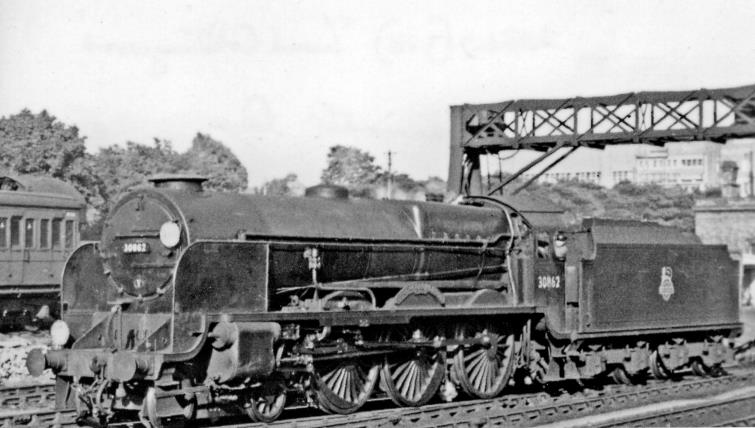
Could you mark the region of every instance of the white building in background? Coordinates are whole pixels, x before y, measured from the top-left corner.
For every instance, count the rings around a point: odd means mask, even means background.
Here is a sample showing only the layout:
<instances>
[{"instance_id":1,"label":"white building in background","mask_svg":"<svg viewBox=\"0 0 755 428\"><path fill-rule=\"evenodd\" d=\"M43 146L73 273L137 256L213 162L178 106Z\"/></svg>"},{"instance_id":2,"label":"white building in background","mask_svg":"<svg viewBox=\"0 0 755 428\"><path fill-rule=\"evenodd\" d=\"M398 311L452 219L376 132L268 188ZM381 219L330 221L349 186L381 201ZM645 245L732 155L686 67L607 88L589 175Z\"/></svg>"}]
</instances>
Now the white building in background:
<instances>
[{"instance_id":1,"label":"white building in background","mask_svg":"<svg viewBox=\"0 0 755 428\"><path fill-rule=\"evenodd\" d=\"M690 190L696 189L703 190L719 187L723 184L721 180L721 164L725 161L734 161L738 166L737 182L741 197L752 196L755 185L753 177L753 163L755 159L755 139L730 140L726 145L710 142L667 143L664 147L644 145L609 146L602 150L582 148L538 178L538 182L553 182L565 180L577 180L599 184L607 187L611 187L622 181L638 183L655 183L665 186L681 186ZM523 156L517 156L502 163L503 170L512 171L524 165L536 156L529 153ZM524 177L532 177L538 170L534 169ZM559 155L553 155L554 159Z\"/></svg>"}]
</instances>

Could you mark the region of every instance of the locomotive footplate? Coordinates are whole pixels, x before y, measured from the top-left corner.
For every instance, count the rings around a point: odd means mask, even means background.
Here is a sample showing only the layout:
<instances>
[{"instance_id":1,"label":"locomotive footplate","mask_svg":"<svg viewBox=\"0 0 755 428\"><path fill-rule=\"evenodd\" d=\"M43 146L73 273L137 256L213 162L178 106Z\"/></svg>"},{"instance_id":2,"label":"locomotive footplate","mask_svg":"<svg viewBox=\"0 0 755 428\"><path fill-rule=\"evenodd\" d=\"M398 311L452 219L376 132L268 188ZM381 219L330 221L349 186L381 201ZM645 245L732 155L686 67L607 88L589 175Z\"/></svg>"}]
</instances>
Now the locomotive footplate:
<instances>
[{"instance_id":1,"label":"locomotive footplate","mask_svg":"<svg viewBox=\"0 0 755 428\"><path fill-rule=\"evenodd\" d=\"M440 317L447 318L506 315L531 315L539 312L535 306L494 306L486 307L446 307L424 308L412 307L404 309L380 309L372 311L343 311L295 312L281 312L225 314L212 314L208 316L209 322L219 322L230 318L237 322L315 322L322 326L354 326L367 327L373 325L397 325L408 324L412 319Z\"/></svg>"}]
</instances>

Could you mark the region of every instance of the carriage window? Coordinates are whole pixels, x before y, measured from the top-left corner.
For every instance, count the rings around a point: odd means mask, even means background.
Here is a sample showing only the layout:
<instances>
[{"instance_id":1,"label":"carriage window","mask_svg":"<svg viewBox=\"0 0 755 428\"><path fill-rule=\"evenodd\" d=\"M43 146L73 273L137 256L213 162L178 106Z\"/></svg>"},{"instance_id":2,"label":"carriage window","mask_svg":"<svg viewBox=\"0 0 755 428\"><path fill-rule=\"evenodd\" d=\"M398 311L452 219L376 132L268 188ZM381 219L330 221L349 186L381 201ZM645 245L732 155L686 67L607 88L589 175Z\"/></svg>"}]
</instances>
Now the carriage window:
<instances>
[{"instance_id":1,"label":"carriage window","mask_svg":"<svg viewBox=\"0 0 755 428\"><path fill-rule=\"evenodd\" d=\"M49 241L48 237L49 225L49 219L40 219L40 238L39 242L40 244L40 248L49 248Z\"/></svg>"},{"instance_id":2,"label":"carriage window","mask_svg":"<svg viewBox=\"0 0 755 428\"><path fill-rule=\"evenodd\" d=\"M62 219L58 218L54 218L52 221L51 236L52 237L51 242L53 248L60 248L61 244L61 227Z\"/></svg>"},{"instance_id":3,"label":"carriage window","mask_svg":"<svg viewBox=\"0 0 755 428\"><path fill-rule=\"evenodd\" d=\"M21 216L12 216L10 223L10 233L11 241L10 243L11 247L16 246L20 246L21 242Z\"/></svg>"},{"instance_id":4,"label":"carriage window","mask_svg":"<svg viewBox=\"0 0 755 428\"><path fill-rule=\"evenodd\" d=\"M34 219L25 219L25 235L24 248L32 248L34 245Z\"/></svg>"},{"instance_id":5,"label":"carriage window","mask_svg":"<svg viewBox=\"0 0 755 428\"><path fill-rule=\"evenodd\" d=\"M72 220L67 220L65 226L65 248L72 248L74 244L74 232L75 234L74 221Z\"/></svg>"},{"instance_id":6,"label":"carriage window","mask_svg":"<svg viewBox=\"0 0 755 428\"><path fill-rule=\"evenodd\" d=\"M0 217L0 248L4 248L7 247L7 218L3 217Z\"/></svg>"}]
</instances>

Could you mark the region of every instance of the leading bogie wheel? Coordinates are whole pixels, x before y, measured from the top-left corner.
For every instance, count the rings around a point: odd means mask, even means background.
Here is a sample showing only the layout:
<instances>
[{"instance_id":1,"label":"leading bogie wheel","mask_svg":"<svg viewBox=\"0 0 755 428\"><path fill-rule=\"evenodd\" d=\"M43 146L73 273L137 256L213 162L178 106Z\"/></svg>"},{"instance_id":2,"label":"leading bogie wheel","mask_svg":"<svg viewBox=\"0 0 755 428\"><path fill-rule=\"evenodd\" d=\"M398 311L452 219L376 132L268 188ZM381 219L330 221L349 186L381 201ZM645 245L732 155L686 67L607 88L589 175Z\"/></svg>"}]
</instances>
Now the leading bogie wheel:
<instances>
[{"instance_id":1,"label":"leading bogie wheel","mask_svg":"<svg viewBox=\"0 0 755 428\"><path fill-rule=\"evenodd\" d=\"M402 406L420 406L426 404L437 392L445 376L446 370L445 349L433 347L434 336L429 329L416 328L411 330L401 329L393 331L382 339L385 341L402 344L414 343L418 346L396 351L385 356L381 371L381 387L396 404Z\"/></svg>"},{"instance_id":2,"label":"leading bogie wheel","mask_svg":"<svg viewBox=\"0 0 755 428\"><path fill-rule=\"evenodd\" d=\"M157 399L155 387L149 387L147 391L143 402L142 409L140 413L140 417L142 420L146 418L152 428L163 428L162 418L158 415L157 406Z\"/></svg>"},{"instance_id":3,"label":"leading bogie wheel","mask_svg":"<svg viewBox=\"0 0 755 428\"><path fill-rule=\"evenodd\" d=\"M187 397L180 395L162 398L158 397L159 387L148 387L140 413L140 419L148 421L152 428L162 428L167 420L171 421L169 425L174 426L183 418L183 426L190 426L196 415L196 400L194 396ZM160 399L176 400L170 403L168 404L172 411L167 417L161 414L158 403ZM179 384L182 389L190 388L192 385L191 379L186 378L179 380ZM176 414L174 409L179 410Z\"/></svg>"},{"instance_id":4,"label":"leading bogie wheel","mask_svg":"<svg viewBox=\"0 0 755 428\"><path fill-rule=\"evenodd\" d=\"M321 409L329 413L346 414L352 413L361 408L371 395L378 379L379 373L379 365L368 359L350 359L340 361L319 363L315 363L314 383L317 402Z\"/></svg>"},{"instance_id":5,"label":"leading bogie wheel","mask_svg":"<svg viewBox=\"0 0 755 428\"><path fill-rule=\"evenodd\" d=\"M286 404L286 386L281 382L267 382L260 387L252 391L245 406L246 413L253 421L266 423L270 423L274 421L280 416L284 409Z\"/></svg>"},{"instance_id":6,"label":"leading bogie wheel","mask_svg":"<svg viewBox=\"0 0 755 428\"><path fill-rule=\"evenodd\" d=\"M506 386L513 371L516 354L515 335L510 333L497 333L492 326L488 325L477 329L467 327L458 327L456 335L456 339L463 340L474 339L473 343L459 346L454 357L452 368L454 377L467 395L483 399L497 397Z\"/></svg>"}]
</instances>

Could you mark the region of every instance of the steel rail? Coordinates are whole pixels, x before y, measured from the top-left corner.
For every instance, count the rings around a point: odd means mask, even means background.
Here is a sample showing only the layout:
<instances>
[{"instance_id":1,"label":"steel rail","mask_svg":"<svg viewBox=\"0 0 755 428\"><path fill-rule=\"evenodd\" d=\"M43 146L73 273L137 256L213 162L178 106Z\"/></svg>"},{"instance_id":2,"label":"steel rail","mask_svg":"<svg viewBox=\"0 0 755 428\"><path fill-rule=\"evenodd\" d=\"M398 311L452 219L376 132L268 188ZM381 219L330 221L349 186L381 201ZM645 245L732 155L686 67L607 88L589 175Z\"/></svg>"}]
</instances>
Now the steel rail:
<instances>
[{"instance_id":1,"label":"steel rail","mask_svg":"<svg viewBox=\"0 0 755 428\"><path fill-rule=\"evenodd\" d=\"M56 428L60 428L77 427L76 420L76 411L72 409L66 410L40 409L28 410L23 410L9 414L0 414L0 427L7 428L15 427Z\"/></svg>"},{"instance_id":2,"label":"steel rail","mask_svg":"<svg viewBox=\"0 0 755 428\"><path fill-rule=\"evenodd\" d=\"M447 403L417 408L390 409L346 415L334 415L279 421L268 426L292 428L329 427L370 428L409 426L420 428L431 427L471 427L504 426L530 427L556 421L629 408L673 398L699 396L700 394L727 390L740 385L749 385L755 378L755 372L745 375L732 375L719 378L698 379L671 383L665 382L655 385L611 386L601 391L586 391L578 395L564 395L552 396L543 393L505 396L495 399ZM260 424L232 425L233 428L256 428L268 425Z\"/></svg>"},{"instance_id":3,"label":"steel rail","mask_svg":"<svg viewBox=\"0 0 755 428\"><path fill-rule=\"evenodd\" d=\"M586 426L603 428L616 427L643 426L753 426L749 423L755 420L755 388L741 395L718 397L705 400L694 400L690 403L676 407L633 416L620 418L604 423L586 425Z\"/></svg>"}]
</instances>

